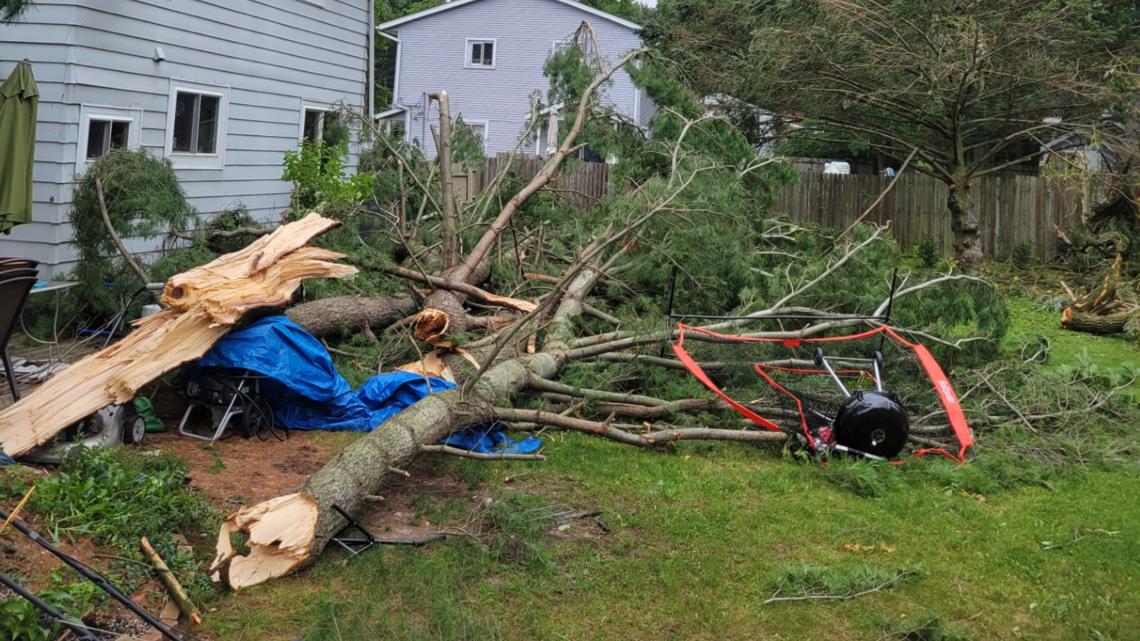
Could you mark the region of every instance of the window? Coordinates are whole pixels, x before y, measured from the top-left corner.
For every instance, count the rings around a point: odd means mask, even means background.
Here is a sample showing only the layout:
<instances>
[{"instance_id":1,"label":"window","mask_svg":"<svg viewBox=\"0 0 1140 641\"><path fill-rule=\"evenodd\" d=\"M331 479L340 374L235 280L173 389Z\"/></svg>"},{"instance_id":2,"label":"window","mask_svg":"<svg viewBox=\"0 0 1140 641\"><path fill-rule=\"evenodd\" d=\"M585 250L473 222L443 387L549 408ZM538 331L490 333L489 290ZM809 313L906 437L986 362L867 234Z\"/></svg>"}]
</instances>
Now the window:
<instances>
[{"instance_id":1,"label":"window","mask_svg":"<svg viewBox=\"0 0 1140 641\"><path fill-rule=\"evenodd\" d=\"M217 145L221 96L211 95L179 90L176 95L173 134L172 151L176 153L213 154L217 153Z\"/></svg>"},{"instance_id":2,"label":"window","mask_svg":"<svg viewBox=\"0 0 1140 641\"><path fill-rule=\"evenodd\" d=\"M88 122L88 130L86 150L86 160L94 160L104 155L112 149L119 149L126 148L128 144L131 122L127 120L116 120L91 118Z\"/></svg>"},{"instance_id":3,"label":"window","mask_svg":"<svg viewBox=\"0 0 1140 641\"><path fill-rule=\"evenodd\" d=\"M494 69L495 64L495 58L496 40L492 39L467 39L467 54L466 67Z\"/></svg>"},{"instance_id":4,"label":"window","mask_svg":"<svg viewBox=\"0 0 1140 641\"><path fill-rule=\"evenodd\" d=\"M339 114L327 109L306 107L303 111L303 116L301 136L302 141L308 141L312 143L323 142L328 145L333 145L337 144L346 138L347 133L341 123Z\"/></svg>"},{"instance_id":5,"label":"window","mask_svg":"<svg viewBox=\"0 0 1140 641\"><path fill-rule=\"evenodd\" d=\"M142 114L141 110L125 108L84 104L80 106L78 149L76 156L76 172L81 173L86 170L88 164L113 149L134 149L139 147L139 130Z\"/></svg>"},{"instance_id":6,"label":"window","mask_svg":"<svg viewBox=\"0 0 1140 641\"><path fill-rule=\"evenodd\" d=\"M482 149L486 150L486 140L488 124L485 122L466 122L466 124L473 137L477 140Z\"/></svg>"},{"instance_id":7,"label":"window","mask_svg":"<svg viewBox=\"0 0 1140 641\"><path fill-rule=\"evenodd\" d=\"M165 153L176 168L199 169L220 169L224 167L229 87L172 80L167 115Z\"/></svg>"}]
</instances>

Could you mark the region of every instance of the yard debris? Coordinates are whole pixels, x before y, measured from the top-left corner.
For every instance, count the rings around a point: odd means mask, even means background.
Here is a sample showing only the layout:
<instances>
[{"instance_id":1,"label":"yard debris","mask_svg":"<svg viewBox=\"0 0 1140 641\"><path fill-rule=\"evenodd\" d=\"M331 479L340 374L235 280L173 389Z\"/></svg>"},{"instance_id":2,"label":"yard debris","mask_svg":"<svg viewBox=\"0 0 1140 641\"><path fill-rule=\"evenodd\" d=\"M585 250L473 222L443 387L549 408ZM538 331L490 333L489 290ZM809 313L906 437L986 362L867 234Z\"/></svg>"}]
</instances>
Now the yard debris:
<instances>
[{"instance_id":1,"label":"yard debris","mask_svg":"<svg viewBox=\"0 0 1140 641\"><path fill-rule=\"evenodd\" d=\"M151 562L159 579L167 589L181 612L196 625L201 625L202 621L201 612L186 593L174 574L145 536L140 539L140 546L143 552Z\"/></svg>"},{"instance_id":2,"label":"yard debris","mask_svg":"<svg viewBox=\"0 0 1140 641\"><path fill-rule=\"evenodd\" d=\"M0 509L0 517L11 520L12 525L25 537L45 549L86 579L93 583L101 590L135 614L165 637L171 641L181 641L180 637L168 626L144 610L120 590L105 577L77 559L70 556L46 540L37 532L33 530L23 521Z\"/></svg>"},{"instance_id":3,"label":"yard debris","mask_svg":"<svg viewBox=\"0 0 1140 641\"><path fill-rule=\"evenodd\" d=\"M1140 330L1140 307L1119 297L1119 291L1123 254L1118 252L1109 268L1105 272L1099 287L1083 296L1078 296L1066 283L1061 284L1072 301L1062 309L1061 326L1067 329L1096 334L1111 334L1125 331L1131 321Z\"/></svg>"},{"instance_id":4,"label":"yard debris","mask_svg":"<svg viewBox=\"0 0 1140 641\"><path fill-rule=\"evenodd\" d=\"M18 456L47 441L67 427L106 406L130 402L142 386L182 364L203 355L237 323L246 312L258 308L286 305L304 279L320 277L341 278L356 274L353 267L332 262L345 256L336 252L305 246L309 241L340 223L313 213L298 221L287 224L243 249L171 278L166 284L162 299L170 308L136 322L136 329L120 342L83 359L57 375L18 402L0 412L0 445L10 456Z\"/></svg>"}]
</instances>

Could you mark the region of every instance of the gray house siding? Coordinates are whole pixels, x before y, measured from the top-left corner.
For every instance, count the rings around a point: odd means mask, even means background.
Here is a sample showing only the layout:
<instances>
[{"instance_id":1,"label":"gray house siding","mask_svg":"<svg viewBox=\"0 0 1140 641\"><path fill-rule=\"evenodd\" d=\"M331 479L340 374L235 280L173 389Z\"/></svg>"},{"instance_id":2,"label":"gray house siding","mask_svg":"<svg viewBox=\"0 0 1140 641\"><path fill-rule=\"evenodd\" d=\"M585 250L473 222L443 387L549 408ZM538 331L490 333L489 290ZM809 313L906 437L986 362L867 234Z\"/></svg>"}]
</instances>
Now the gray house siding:
<instances>
[{"instance_id":1,"label":"gray house siding","mask_svg":"<svg viewBox=\"0 0 1140 641\"><path fill-rule=\"evenodd\" d=\"M566 41L586 19L597 33L604 55L613 62L641 44L633 29L552 0L480 0L397 26L400 49L397 88L392 107L406 108L407 141L420 143L429 159L437 154L429 124L439 121L437 108L426 109L426 94L445 89L449 94L452 113L470 123L487 124L486 154L493 155L513 150L530 114L531 96L537 89L545 100L549 82L542 70L556 42ZM639 93L626 73L618 72L602 98L631 119L636 117L639 109ZM468 38L495 40L495 68L491 69L465 67ZM535 154L536 144L532 142L520 151Z\"/></svg>"},{"instance_id":2,"label":"gray house siding","mask_svg":"<svg viewBox=\"0 0 1140 641\"><path fill-rule=\"evenodd\" d=\"M330 108L341 104L360 111L367 108L373 0L37 0L18 23L0 27L0 78L5 78L19 59L30 59L41 91L34 176L34 222L14 228L10 236L0 238L0 255L26 256L43 262L45 276L65 270L74 258L67 218L74 175L84 167L80 142L85 137L83 116L101 112L135 119L138 146L159 157L169 156L192 205L205 216L241 204L262 221L275 217L289 205L290 184L281 181L283 153L298 147L305 107ZM223 94L224 127L219 133L219 158L210 162L169 153L170 104L174 86ZM141 251L155 250L158 241L135 240L128 245ZM166 59L154 61L159 46Z\"/></svg>"}]
</instances>

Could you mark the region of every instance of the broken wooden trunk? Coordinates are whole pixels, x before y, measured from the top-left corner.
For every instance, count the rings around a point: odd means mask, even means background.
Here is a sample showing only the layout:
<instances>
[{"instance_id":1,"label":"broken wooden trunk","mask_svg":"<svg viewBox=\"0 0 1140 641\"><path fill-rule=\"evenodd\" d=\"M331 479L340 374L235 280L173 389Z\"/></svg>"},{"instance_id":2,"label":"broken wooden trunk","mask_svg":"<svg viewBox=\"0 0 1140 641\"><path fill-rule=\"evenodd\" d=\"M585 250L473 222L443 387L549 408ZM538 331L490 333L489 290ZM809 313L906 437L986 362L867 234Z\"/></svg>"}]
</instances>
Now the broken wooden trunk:
<instances>
[{"instance_id":1,"label":"broken wooden trunk","mask_svg":"<svg viewBox=\"0 0 1140 641\"><path fill-rule=\"evenodd\" d=\"M131 402L138 389L184 363L201 357L251 309L286 306L303 279L319 277L343 278L356 274L356 268L332 262L344 257L339 253L306 246L313 238L340 223L313 213L301 220L282 226L240 251L224 255L207 264L175 276L167 282L161 300L169 308L136 322L134 330L123 340L68 367L0 414L0 446L10 456L19 456L44 443L68 427L105 406Z\"/></svg>"}]
</instances>

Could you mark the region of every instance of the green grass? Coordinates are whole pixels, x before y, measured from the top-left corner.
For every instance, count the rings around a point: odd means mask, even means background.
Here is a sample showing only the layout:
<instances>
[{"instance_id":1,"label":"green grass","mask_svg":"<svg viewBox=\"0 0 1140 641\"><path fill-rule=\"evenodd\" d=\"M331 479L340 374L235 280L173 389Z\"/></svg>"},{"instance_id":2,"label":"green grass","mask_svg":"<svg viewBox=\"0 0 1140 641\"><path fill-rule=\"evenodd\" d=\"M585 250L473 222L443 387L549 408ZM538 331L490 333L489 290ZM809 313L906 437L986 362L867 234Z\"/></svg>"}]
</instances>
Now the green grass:
<instances>
[{"instance_id":1,"label":"green grass","mask_svg":"<svg viewBox=\"0 0 1140 641\"><path fill-rule=\"evenodd\" d=\"M782 459L769 451L729 445L686 447L671 455L632 450L583 435L552 437L549 462L512 491L558 492L560 503L600 509L613 533L556 543L550 566L506 562L472 542L458 537L425 549L378 549L344 563L341 552L327 552L312 571L215 602L209 626L224 638L392 639L820 639L871 639L933 619L976 639L1088 639L1094 632L1124 640L1140 627L1140 595L1128 586L1136 581L1140 506L1129 500L1140 477L1136 470L1094 470L1058 483L1055 491L1027 486L984 496L952 488L950 464L937 461L908 463L895 488L881 497L863 497L827 481L828 470ZM918 576L889 590L848 601L762 604L788 569L807 564L854 576L913 568Z\"/></svg>"},{"instance_id":2,"label":"green grass","mask_svg":"<svg viewBox=\"0 0 1140 641\"><path fill-rule=\"evenodd\" d=\"M549 434L546 464L501 464L445 461L439 467L500 498L493 520L500 532L485 546L461 536L422 549L380 548L346 561L343 552L328 550L310 571L213 602L206 626L221 638L322 641L366 639L596 639L603 640L724 639L844 640L1135 639L1140 628L1140 592L1134 588L1140 566L1140 505L1134 500L1140 469L1132 463L1043 472L1003 453L988 452L981 434L978 461L962 467L938 459L887 466L837 462L824 466L787 459L770 449L730 444L688 443L668 453L642 451L583 435ZM1012 351L1036 334L1051 344L1049 367L1063 368L1089 359L1108 369L1140 364L1140 346L1127 340L1076 334L1059 329L1056 313L1013 300L1014 330L1003 346ZM523 518L551 503L601 511L611 533L603 534L590 522L574 522L564 537L548 539L548 521ZM419 517L463 526L469 516L465 502L424 496L413 503ZM763 603L775 594L848 594L905 574L885 589L853 599ZM507 474L521 479L504 486Z\"/></svg>"},{"instance_id":3,"label":"green grass","mask_svg":"<svg viewBox=\"0 0 1140 641\"><path fill-rule=\"evenodd\" d=\"M1013 350L1030 341L1036 341L1036 337L1043 337L1048 341L1050 358L1048 364L1053 367L1076 364L1082 357L1104 368L1121 370L1130 367L1140 369L1140 340L1123 335L1111 336L1097 336L1070 331L1059 327L1060 313L1031 300L1022 298L1013 298L1009 302L1014 327L1004 340L1003 348ZM1140 401L1140 379L1132 385L1133 397Z\"/></svg>"}]
</instances>

